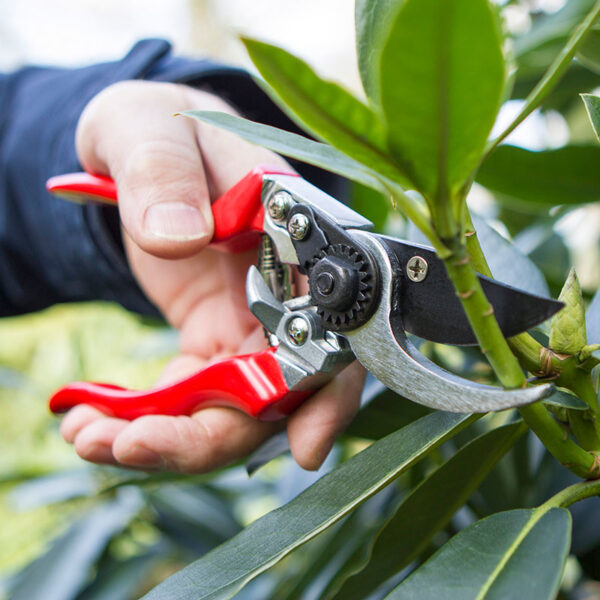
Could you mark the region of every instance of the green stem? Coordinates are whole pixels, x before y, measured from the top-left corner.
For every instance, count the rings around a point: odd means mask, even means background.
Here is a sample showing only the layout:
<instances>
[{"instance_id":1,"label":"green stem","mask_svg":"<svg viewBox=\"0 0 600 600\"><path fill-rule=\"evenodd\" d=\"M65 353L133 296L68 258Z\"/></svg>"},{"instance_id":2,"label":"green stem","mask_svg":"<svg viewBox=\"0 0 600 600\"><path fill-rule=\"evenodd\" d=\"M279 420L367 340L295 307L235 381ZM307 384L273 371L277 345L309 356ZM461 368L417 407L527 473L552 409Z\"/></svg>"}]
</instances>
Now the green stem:
<instances>
[{"instance_id":1,"label":"green stem","mask_svg":"<svg viewBox=\"0 0 600 600\"><path fill-rule=\"evenodd\" d=\"M559 425L541 403L519 407L519 412L527 424L534 432L551 454L562 464L579 477L586 479L591 479L600 476L597 470L595 457L570 439L566 431Z\"/></svg>"},{"instance_id":2,"label":"green stem","mask_svg":"<svg viewBox=\"0 0 600 600\"><path fill-rule=\"evenodd\" d=\"M526 381L516 358L510 350L494 316L493 309L482 289L476 272L471 262L466 246L457 237L446 243L452 253L444 260L448 274L462 303L465 312L477 339L482 352L484 353L502 384L508 388L517 388L526 386Z\"/></svg>"},{"instance_id":3,"label":"green stem","mask_svg":"<svg viewBox=\"0 0 600 600\"><path fill-rule=\"evenodd\" d=\"M566 508L579 501L592 497L600 495L600 479L593 481L580 482L572 485L562 490L539 507L542 508L548 508L557 507Z\"/></svg>"},{"instance_id":4,"label":"green stem","mask_svg":"<svg viewBox=\"0 0 600 600\"><path fill-rule=\"evenodd\" d=\"M600 15L600 0L599 0L585 18L576 29L565 46L550 66L542 78L528 96L522 110L507 128L496 139L489 141L485 156L489 155L508 135L536 109L558 82L571 63L581 43Z\"/></svg>"},{"instance_id":5,"label":"green stem","mask_svg":"<svg viewBox=\"0 0 600 600\"><path fill-rule=\"evenodd\" d=\"M519 411L526 422L555 458L577 475L584 478L589 478L594 475L595 458L567 437L566 433L541 404L520 407ZM511 349L518 356L523 367L532 372L540 370L540 355L543 347L526 332L513 337L508 340ZM482 250L468 210L466 214L467 247L477 271L488 276L493 276ZM589 424L581 424L579 419L575 418L577 422L576 427L583 436L589 449L597 449L597 438L590 429Z\"/></svg>"},{"instance_id":6,"label":"green stem","mask_svg":"<svg viewBox=\"0 0 600 600\"><path fill-rule=\"evenodd\" d=\"M411 197L399 186L394 184L388 180L379 180L389 192L393 202L397 205L402 213L418 227L421 231L429 240L440 257L447 256L449 251L431 225L430 215L424 206Z\"/></svg>"},{"instance_id":7,"label":"green stem","mask_svg":"<svg viewBox=\"0 0 600 600\"><path fill-rule=\"evenodd\" d=\"M539 370L540 366L540 356L543 346L527 333L523 333L508 339L508 343L512 350L519 358L521 364L528 372L535 372ZM471 218L470 212L467 209L465 213L466 231L466 245L474 267L478 273L491 277L493 276L481 247L478 237Z\"/></svg>"}]
</instances>

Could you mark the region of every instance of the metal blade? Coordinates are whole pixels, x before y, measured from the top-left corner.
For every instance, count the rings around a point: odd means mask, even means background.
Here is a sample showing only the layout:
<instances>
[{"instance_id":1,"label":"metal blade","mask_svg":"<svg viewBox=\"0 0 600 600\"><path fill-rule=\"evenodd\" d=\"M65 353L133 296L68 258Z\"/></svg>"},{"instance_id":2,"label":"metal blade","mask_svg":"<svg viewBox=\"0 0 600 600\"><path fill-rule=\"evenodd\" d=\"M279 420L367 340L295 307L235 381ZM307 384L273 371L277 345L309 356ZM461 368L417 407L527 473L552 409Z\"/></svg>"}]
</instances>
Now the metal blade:
<instances>
[{"instance_id":1,"label":"metal blade","mask_svg":"<svg viewBox=\"0 0 600 600\"><path fill-rule=\"evenodd\" d=\"M399 275L401 280L398 316L392 318L401 318L403 329L417 336L434 342L458 345L476 345L476 341L461 304L448 277L443 263L430 248L386 236L376 235L397 258L401 266ZM494 308L496 318L504 335L509 337L525 331L549 318L563 307L562 303L525 292L479 274L484 292ZM423 281L414 281L409 278L407 268L409 260L417 255L427 262L427 273Z\"/></svg>"},{"instance_id":2,"label":"metal blade","mask_svg":"<svg viewBox=\"0 0 600 600\"><path fill-rule=\"evenodd\" d=\"M401 325L395 330L391 316L398 312L395 275L397 268L395 256L389 254L380 239L365 232L357 232L358 239L373 253L381 271L381 300L374 314L365 325L344 333L356 357L366 369L389 388L418 403L438 409L454 412L486 412L492 410L501 410L534 402L550 395L555 388L550 384L521 389L507 390L463 379L442 369L422 355L408 340Z\"/></svg>"}]
</instances>

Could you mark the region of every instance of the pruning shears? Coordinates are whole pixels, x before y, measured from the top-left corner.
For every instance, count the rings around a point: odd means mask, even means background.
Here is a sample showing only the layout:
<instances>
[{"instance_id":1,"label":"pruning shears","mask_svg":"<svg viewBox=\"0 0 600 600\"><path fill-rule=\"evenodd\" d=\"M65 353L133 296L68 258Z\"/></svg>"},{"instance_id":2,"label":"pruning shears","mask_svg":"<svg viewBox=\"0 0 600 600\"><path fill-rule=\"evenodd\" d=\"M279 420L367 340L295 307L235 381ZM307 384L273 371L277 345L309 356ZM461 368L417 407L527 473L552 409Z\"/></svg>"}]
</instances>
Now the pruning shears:
<instances>
[{"instance_id":1,"label":"pruning shears","mask_svg":"<svg viewBox=\"0 0 600 600\"><path fill-rule=\"evenodd\" d=\"M50 400L50 410L61 413L80 403L90 404L113 416L131 420L146 414L188 415L206 406L231 406L262 420L275 420L289 414L303 401L356 359L388 388L418 403L438 409L455 412L486 412L527 404L548 396L554 388L549 383L512 391L476 383L447 372L420 353L407 334L435 342L458 345L476 345L476 340L442 263L429 247L371 232L373 223L294 173L278 169L256 168L212 204L215 227L211 246L230 252L239 252L260 245L259 260L247 273L246 290L248 307L266 330L270 348L255 353L221 360L176 383L143 391L129 390L112 385L86 382L73 383L57 391ZM536 296L480 275L480 280L505 336L514 336L551 317L563 304ZM50 178L46 187L51 193L77 201L117 202L117 188L111 179L82 172ZM308 276L309 294L293 298L292 267Z\"/></svg>"}]
</instances>

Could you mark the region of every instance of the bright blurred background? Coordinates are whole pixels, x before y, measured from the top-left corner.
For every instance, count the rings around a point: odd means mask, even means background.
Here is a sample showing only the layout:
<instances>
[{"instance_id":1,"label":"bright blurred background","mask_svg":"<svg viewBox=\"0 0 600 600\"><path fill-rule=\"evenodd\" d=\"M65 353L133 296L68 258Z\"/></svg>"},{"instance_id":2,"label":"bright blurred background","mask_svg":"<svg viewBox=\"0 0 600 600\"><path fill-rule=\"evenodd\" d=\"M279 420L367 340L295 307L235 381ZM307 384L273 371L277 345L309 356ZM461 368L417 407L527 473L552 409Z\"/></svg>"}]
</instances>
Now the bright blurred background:
<instances>
[{"instance_id":1,"label":"bright blurred background","mask_svg":"<svg viewBox=\"0 0 600 600\"><path fill-rule=\"evenodd\" d=\"M163 37L172 41L177 52L192 56L208 56L249 67L249 62L236 36L241 33L280 45L319 66L323 73L358 87L358 77L354 61L353 4L350 0L302 0L184 0L19 0L0 0L0 67L4 70L31 63L66 65L72 66L119 58L138 40L145 37Z\"/></svg>"}]
</instances>

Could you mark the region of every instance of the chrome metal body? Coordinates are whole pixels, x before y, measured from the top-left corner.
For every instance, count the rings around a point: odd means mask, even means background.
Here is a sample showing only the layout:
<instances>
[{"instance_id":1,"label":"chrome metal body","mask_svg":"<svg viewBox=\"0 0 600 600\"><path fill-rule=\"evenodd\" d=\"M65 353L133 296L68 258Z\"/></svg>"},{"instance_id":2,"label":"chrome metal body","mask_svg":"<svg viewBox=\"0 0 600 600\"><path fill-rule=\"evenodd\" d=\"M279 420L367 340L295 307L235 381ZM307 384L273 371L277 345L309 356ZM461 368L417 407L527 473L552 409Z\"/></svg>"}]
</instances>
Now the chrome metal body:
<instances>
[{"instance_id":1,"label":"chrome metal body","mask_svg":"<svg viewBox=\"0 0 600 600\"><path fill-rule=\"evenodd\" d=\"M398 331L398 314L393 328L391 318L397 286L393 280L401 275L394 272L385 244L385 238L368 233L372 223L301 178L282 175L269 175L264 177L262 198L265 209L263 228L270 241L262 246L273 254L268 256L269 270L262 261L260 273L254 266L249 270L246 287L248 306L269 333L270 344L277 347L275 355L290 390L314 389L322 386L355 359L386 386L411 400L437 409L455 412L482 412L505 409L534 402L548 396L554 388L549 384L518 390L507 390L466 380L444 370L419 353L403 331ZM277 265L298 265L299 261L290 235L302 239L308 232L304 222L288 228L285 219L294 203L304 204L323 212L340 227L346 230L371 252L380 271L381 298L375 312L365 324L342 334L324 330L310 297L289 298L281 291L277 276ZM406 263L405 276L414 282L422 282L430 275L428 262L419 255Z\"/></svg>"}]
</instances>

